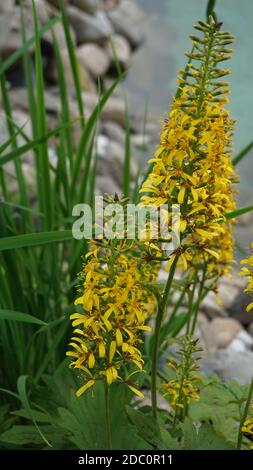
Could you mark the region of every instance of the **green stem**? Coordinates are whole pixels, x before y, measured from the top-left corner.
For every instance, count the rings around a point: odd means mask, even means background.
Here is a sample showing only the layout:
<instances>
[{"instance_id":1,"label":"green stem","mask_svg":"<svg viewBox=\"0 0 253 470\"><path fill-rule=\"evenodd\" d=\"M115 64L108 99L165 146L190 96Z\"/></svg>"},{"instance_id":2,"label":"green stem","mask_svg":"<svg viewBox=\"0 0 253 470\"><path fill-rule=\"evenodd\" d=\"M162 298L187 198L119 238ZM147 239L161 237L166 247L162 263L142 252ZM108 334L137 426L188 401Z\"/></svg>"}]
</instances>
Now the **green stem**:
<instances>
[{"instance_id":1,"label":"green stem","mask_svg":"<svg viewBox=\"0 0 253 470\"><path fill-rule=\"evenodd\" d=\"M112 443L111 432L110 415L109 396L109 388L106 379L104 381L105 401L105 417L106 433L108 450L112 450Z\"/></svg>"},{"instance_id":2,"label":"green stem","mask_svg":"<svg viewBox=\"0 0 253 470\"><path fill-rule=\"evenodd\" d=\"M174 276L177 263L179 256L180 255L176 255L171 266L171 267L162 299L159 305L158 310L155 327L153 343L152 356L152 364L151 377L152 381L151 385L152 409L153 417L157 420L157 362L158 358L159 338L162 321L163 321L164 313L168 298Z\"/></svg>"},{"instance_id":3,"label":"green stem","mask_svg":"<svg viewBox=\"0 0 253 470\"><path fill-rule=\"evenodd\" d=\"M198 298L194 311L193 321L191 331L191 336L193 335L195 330L196 326L197 319L200 305L202 301L202 294L204 287L206 278L206 274L207 266L206 264L203 270L203 274L199 289Z\"/></svg>"},{"instance_id":4,"label":"green stem","mask_svg":"<svg viewBox=\"0 0 253 470\"><path fill-rule=\"evenodd\" d=\"M239 426L237 445L237 450L239 450L241 449L243 433L242 435L242 428L247 418L248 414L249 407L252 399L253 393L253 376L252 378L247 399L243 414L240 423L240 428Z\"/></svg>"}]
</instances>

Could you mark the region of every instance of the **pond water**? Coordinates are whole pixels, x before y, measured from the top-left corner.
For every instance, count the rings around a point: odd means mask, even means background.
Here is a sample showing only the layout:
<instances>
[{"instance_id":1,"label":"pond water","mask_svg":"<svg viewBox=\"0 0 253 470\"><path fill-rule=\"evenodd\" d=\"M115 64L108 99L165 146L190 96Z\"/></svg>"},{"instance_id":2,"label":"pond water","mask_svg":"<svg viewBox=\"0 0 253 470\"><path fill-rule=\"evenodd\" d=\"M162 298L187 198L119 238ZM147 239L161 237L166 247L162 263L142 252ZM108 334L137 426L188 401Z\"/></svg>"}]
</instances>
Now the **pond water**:
<instances>
[{"instance_id":1,"label":"pond water","mask_svg":"<svg viewBox=\"0 0 253 470\"><path fill-rule=\"evenodd\" d=\"M192 25L199 19L205 19L206 0L136 0L147 15L147 28L146 40L142 47L134 54L132 65L126 83L130 104L132 103L144 112L147 101L149 112L158 120L162 117L171 102L171 98L177 86L177 71L185 65L184 51L190 48L189 34L193 31ZM234 150L235 154L253 139L253 14L253 0L217 0L216 12L219 20L223 22L224 29L230 31L236 38L234 49L233 59L227 64L231 70L229 78L231 85L230 109L233 117L236 121L236 128L234 140ZM239 203L245 206L253 203L253 151L240 164L238 168L241 177ZM239 230L244 246L253 238L253 231L248 228Z\"/></svg>"}]
</instances>

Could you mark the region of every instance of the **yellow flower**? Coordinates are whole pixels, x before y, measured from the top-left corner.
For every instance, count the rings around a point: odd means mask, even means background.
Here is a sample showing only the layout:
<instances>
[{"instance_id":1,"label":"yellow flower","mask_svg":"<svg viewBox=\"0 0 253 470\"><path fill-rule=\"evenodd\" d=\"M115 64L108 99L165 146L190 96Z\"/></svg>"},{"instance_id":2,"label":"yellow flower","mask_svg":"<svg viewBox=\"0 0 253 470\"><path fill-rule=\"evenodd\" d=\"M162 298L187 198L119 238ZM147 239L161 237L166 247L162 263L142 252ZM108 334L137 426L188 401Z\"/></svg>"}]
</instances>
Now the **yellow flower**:
<instances>
[{"instance_id":1,"label":"yellow flower","mask_svg":"<svg viewBox=\"0 0 253 470\"><path fill-rule=\"evenodd\" d=\"M194 48L200 50L198 54L187 54L192 60L188 73L183 72L184 78L180 78L180 93L174 100L172 108L163 126L159 146L150 162L153 168L141 188L141 205L146 206L151 204L159 207L166 203L170 212L173 205L180 204L181 219L179 228L181 235L179 266L186 270L191 278L207 266L206 276L214 286L220 276L227 273L233 260L233 239L232 232L233 220L226 221L225 215L235 210L235 183L237 179L231 160L231 138L234 124L224 106L228 100L222 96L227 94L227 84L216 80L228 72L218 68L219 61L230 57L223 46L222 53L217 53L223 40L224 33L218 30L214 23L204 26L202 22L203 39L199 42L193 41ZM165 268L169 270L177 253L173 253ZM233 39L228 33L225 39L228 45ZM170 218L168 230L173 230ZM198 65L194 65L194 60L198 60Z\"/></svg>"},{"instance_id":2,"label":"yellow flower","mask_svg":"<svg viewBox=\"0 0 253 470\"><path fill-rule=\"evenodd\" d=\"M83 372L85 384L75 393L79 396L92 387L98 378L104 377L109 386L115 381L124 382L131 372L135 370L142 371L144 363L141 350L143 332L152 329L145 323L154 310L156 303L154 295L147 289L147 284L153 281L157 271L154 263L144 263L138 245L134 242L130 244L123 240L113 240L113 242L109 241L92 242L89 252L84 258L84 263L81 275L80 294L74 304L82 311L74 313L70 316L74 329L74 333L69 344L70 348L66 355L72 358L71 366ZM140 397L143 393L140 393L131 381L129 388Z\"/></svg>"}]
</instances>

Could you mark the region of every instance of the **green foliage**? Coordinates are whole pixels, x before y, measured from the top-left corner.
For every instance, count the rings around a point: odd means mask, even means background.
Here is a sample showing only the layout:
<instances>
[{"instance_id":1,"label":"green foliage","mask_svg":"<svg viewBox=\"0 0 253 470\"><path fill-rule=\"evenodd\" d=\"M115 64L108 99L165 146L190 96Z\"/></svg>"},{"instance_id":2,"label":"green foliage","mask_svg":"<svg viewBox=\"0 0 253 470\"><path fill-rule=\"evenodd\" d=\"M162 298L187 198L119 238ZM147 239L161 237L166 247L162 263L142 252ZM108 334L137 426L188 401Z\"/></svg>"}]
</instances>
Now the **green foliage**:
<instances>
[{"instance_id":1,"label":"green foliage","mask_svg":"<svg viewBox=\"0 0 253 470\"><path fill-rule=\"evenodd\" d=\"M46 448L51 447L55 449L106 449L104 393L102 382L97 383L92 393L87 393L80 398L76 397L74 391L77 386L75 377L67 368L66 360L52 378L44 375L42 385L34 388L30 401L33 407L28 404L23 391L23 400L21 409L13 412L12 415L27 420L26 424L16 424L0 434L0 444L9 449L11 445L22 446L29 448ZM131 396L126 386L118 384L110 388L110 413L113 449L147 449L151 447L137 431L135 425L129 422L125 409L125 404L129 402ZM36 427L29 424L31 420L36 423Z\"/></svg>"}]
</instances>

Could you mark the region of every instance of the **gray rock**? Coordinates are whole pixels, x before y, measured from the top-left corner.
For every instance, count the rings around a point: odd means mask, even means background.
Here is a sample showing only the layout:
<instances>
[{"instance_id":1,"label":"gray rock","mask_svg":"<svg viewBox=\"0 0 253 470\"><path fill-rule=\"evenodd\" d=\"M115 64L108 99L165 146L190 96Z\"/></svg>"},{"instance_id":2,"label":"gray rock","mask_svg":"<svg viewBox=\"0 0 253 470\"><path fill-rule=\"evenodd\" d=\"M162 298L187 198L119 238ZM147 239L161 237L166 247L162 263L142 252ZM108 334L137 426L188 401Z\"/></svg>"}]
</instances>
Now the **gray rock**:
<instances>
[{"instance_id":1,"label":"gray rock","mask_svg":"<svg viewBox=\"0 0 253 470\"><path fill-rule=\"evenodd\" d=\"M116 32L124 36L129 40L130 44L134 47L138 47L142 42L144 38L144 21L145 17L143 11L139 8L137 4L130 0L123 0L118 7L108 12L108 16L114 26Z\"/></svg>"},{"instance_id":2,"label":"gray rock","mask_svg":"<svg viewBox=\"0 0 253 470\"><path fill-rule=\"evenodd\" d=\"M15 3L14 0L2 0L1 4L0 5L0 13L4 13L8 11L11 11L13 8Z\"/></svg>"},{"instance_id":3,"label":"gray rock","mask_svg":"<svg viewBox=\"0 0 253 470\"><path fill-rule=\"evenodd\" d=\"M246 326L253 322L253 309L247 313L246 309L247 305L252 301L252 297L253 296L248 293L241 291L236 297L234 301L230 307L229 306L228 312L231 317L238 319L242 324Z\"/></svg>"},{"instance_id":4,"label":"gray rock","mask_svg":"<svg viewBox=\"0 0 253 470\"><path fill-rule=\"evenodd\" d=\"M125 101L121 98L116 96L112 96L108 101L104 107L101 113L101 119L105 121L111 121L115 122L124 128L125 120ZM94 94L87 93L83 93L83 97L86 108L88 114L93 110L96 105L98 101L98 97Z\"/></svg>"},{"instance_id":5,"label":"gray rock","mask_svg":"<svg viewBox=\"0 0 253 470\"><path fill-rule=\"evenodd\" d=\"M102 195L106 193L112 195L116 193L121 196L121 190L119 186L115 181L114 179L107 175L107 176L98 175L96 178L96 192L98 195Z\"/></svg>"},{"instance_id":6,"label":"gray rock","mask_svg":"<svg viewBox=\"0 0 253 470\"><path fill-rule=\"evenodd\" d=\"M231 318L216 318L209 323L208 332L208 336L212 343L212 349L225 349L238 335L242 331L242 327L240 323L236 320Z\"/></svg>"},{"instance_id":7,"label":"gray rock","mask_svg":"<svg viewBox=\"0 0 253 470\"><path fill-rule=\"evenodd\" d=\"M109 35L113 33L112 28L104 12L99 12L94 16L93 16L81 11L73 6L69 6L66 10L70 23L75 31L78 43L81 44L85 42L91 42L100 43L107 39Z\"/></svg>"},{"instance_id":8,"label":"gray rock","mask_svg":"<svg viewBox=\"0 0 253 470\"><path fill-rule=\"evenodd\" d=\"M83 11L90 14L94 14L98 9L101 4L101 0L71 0L71 3L78 8Z\"/></svg>"},{"instance_id":9,"label":"gray rock","mask_svg":"<svg viewBox=\"0 0 253 470\"><path fill-rule=\"evenodd\" d=\"M215 373L225 381L235 380L242 384L249 384L253 375L253 352L249 351L239 351L219 350L221 351L210 352L208 356L200 361L201 372L205 375L209 376Z\"/></svg>"},{"instance_id":10,"label":"gray rock","mask_svg":"<svg viewBox=\"0 0 253 470\"><path fill-rule=\"evenodd\" d=\"M102 48L96 44L91 43L87 43L82 45L78 47L77 52L77 56L81 65L87 70L96 78L99 76L103 76L107 71L109 67L110 63L109 58L103 48Z\"/></svg>"},{"instance_id":11,"label":"gray rock","mask_svg":"<svg viewBox=\"0 0 253 470\"><path fill-rule=\"evenodd\" d=\"M102 123L101 129L101 133L108 137L111 140L113 140L124 146L125 142L125 132L123 128L121 126L114 122L110 121L106 121Z\"/></svg>"},{"instance_id":12,"label":"gray rock","mask_svg":"<svg viewBox=\"0 0 253 470\"><path fill-rule=\"evenodd\" d=\"M111 176L116 183L121 187L123 176L124 154L124 148L118 143L110 140L106 137L100 134L97 139L97 154L98 158L97 167L97 174L106 177L107 175ZM134 178L136 174L137 170L136 162L132 158L131 167L131 177Z\"/></svg>"},{"instance_id":13,"label":"gray rock","mask_svg":"<svg viewBox=\"0 0 253 470\"><path fill-rule=\"evenodd\" d=\"M106 49L111 62L114 63L115 61L115 55L117 59L117 60L124 69L128 67L130 59L131 53L131 49L128 40L124 37L118 34L116 34L111 37L111 40L107 42Z\"/></svg>"}]
</instances>

